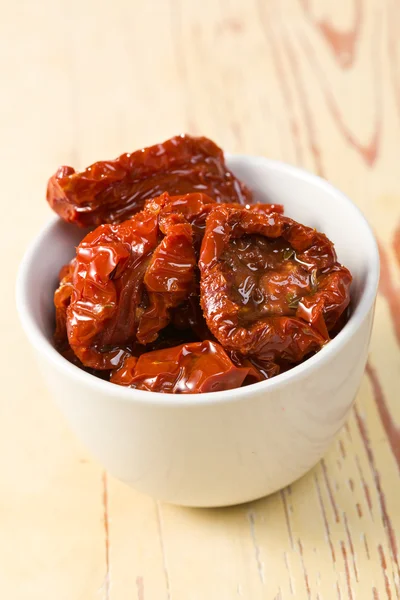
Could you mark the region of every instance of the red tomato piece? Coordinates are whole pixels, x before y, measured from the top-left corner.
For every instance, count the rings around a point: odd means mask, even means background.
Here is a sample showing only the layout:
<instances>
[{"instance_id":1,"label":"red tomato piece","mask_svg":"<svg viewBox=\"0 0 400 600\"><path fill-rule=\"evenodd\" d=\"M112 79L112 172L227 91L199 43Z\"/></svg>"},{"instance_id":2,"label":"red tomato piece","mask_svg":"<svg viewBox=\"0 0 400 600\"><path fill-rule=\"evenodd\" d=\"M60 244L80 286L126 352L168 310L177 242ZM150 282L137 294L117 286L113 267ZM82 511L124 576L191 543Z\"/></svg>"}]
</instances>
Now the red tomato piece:
<instances>
[{"instance_id":1,"label":"red tomato piece","mask_svg":"<svg viewBox=\"0 0 400 600\"><path fill-rule=\"evenodd\" d=\"M107 223L120 223L132 216L143 208L145 200L167 191L172 195L180 195L192 192L200 192L210 195L216 202L251 203L253 194L226 168L223 152L215 143L204 137L193 137L181 134L162 143L130 153L124 154L114 160L96 162L80 173L69 166L61 166L49 180L47 190L47 200L55 212L66 221L84 227L96 226Z\"/></svg>"},{"instance_id":2,"label":"red tomato piece","mask_svg":"<svg viewBox=\"0 0 400 600\"><path fill-rule=\"evenodd\" d=\"M249 383L257 380L257 376L250 367L236 367L219 344L209 341L184 344L176 347L150 352L142 355L137 359L132 357L127 359L121 367L111 375L111 382L121 385L154 392L187 394L217 391L232 389L241 386L247 378Z\"/></svg>"},{"instance_id":3,"label":"red tomato piece","mask_svg":"<svg viewBox=\"0 0 400 600\"><path fill-rule=\"evenodd\" d=\"M240 207L215 206L209 214L202 244L199 266L201 273L201 303L209 329L226 350L236 351L245 356L252 355L258 359L275 363L281 360L295 363L319 349L329 338L328 333L349 303L351 276L348 270L337 262L333 245L325 235L298 223L278 213L265 214L250 211Z\"/></svg>"}]
</instances>

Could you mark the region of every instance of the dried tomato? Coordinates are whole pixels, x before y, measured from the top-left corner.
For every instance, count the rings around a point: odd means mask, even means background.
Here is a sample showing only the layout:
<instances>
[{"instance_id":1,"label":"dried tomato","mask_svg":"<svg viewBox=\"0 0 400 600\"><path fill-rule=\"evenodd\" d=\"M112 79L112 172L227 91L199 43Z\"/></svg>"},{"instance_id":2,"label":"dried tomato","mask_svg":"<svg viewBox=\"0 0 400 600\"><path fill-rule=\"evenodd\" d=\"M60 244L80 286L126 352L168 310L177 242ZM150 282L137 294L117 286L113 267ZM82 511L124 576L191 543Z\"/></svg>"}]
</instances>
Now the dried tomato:
<instances>
[{"instance_id":1,"label":"dried tomato","mask_svg":"<svg viewBox=\"0 0 400 600\"><path fill-rule=\"evenodd\" d=\"M202 246L199 265L201 273L201 302L209 329L226 350L234 350L245 356L251 355L260 360L276 363L281 360L293 363L301 361L307 355L318 350L329 338L328 333L347 306L350 299L349 292L351 276L347 269L339 264L332 244L325 235L298 223L278 213L265 214L247 210L241 207L215 206L209 214Z\"/></svg>"},{"instance_id":2,"label":"dried tomato","mask_svg":"<svg viewBox=\"0 0 400 600\"><path fill-rule=\"evenodd\" d=\"M70 304L67 310L67 325L69 344L84 365L99 369L109 369L117 366L130 353L126 351L126 343L135 337L139 317L137 313L143 297L143 282L145 270L159 239L157 215L139 213L136 218L119 225L102 225L87 235L77 247L76 264L73 276L73 290Z\"/></svg>"},{"instance_id":3,"label":"dried tomato","mask_svg":"<svg viewBox=\"0 0 400 600\"><path fill-rule=\"evenodd\" d=\"M109 369L118 367L126 357L132 355L128 346L138 340L143 343L152 342L169 320L169 309L183 301L189 295L194 282L195 253L192 244L191 226L180 217L166 221L160 226L158 213L143 211L120 225L102 225L87 235L77 248L76 263L72 279L73 288L70 305L67 310L67 327L70 346L85 366L100 369Z\"/></svg>"},{"instance_id":4,"label":"dried tomato","mask_svg":"<svg viewBox=\"0 0 400 600\"><path fill-rule=\"evenodd\" d=\"M204 137L197 138L183 135L174 137L162 143L131 153L124 154L114 160L97 162L88 167L85 171L78 173L71 167L62 165L50 179L47 188L47 200L55 212L66 221L85 227L96 226L106 223L121 223L143 208L145 200L167 191L172 195L180 195L197 191L210 195L216 202L251 203L252 193L226 168L223 152L215 143Z\"/></svg>"},{"instance_id":5,"label":"dried tomato","mask_svg":"<svg viewBox=\"0 0 400 600\"><path fill-rule=\"evenodd\" d=\"M149 391L167 393L196 393L226 390L239 387L247 380L248 384L257 381L257 374L253 372L252 367L236 367L219 344L209 341L185 344L171 348L150 352L142 355L137 359L133 357L128 358L120 368L111 375L111 382L121 385Z\"/></svg>"}]
</instances>

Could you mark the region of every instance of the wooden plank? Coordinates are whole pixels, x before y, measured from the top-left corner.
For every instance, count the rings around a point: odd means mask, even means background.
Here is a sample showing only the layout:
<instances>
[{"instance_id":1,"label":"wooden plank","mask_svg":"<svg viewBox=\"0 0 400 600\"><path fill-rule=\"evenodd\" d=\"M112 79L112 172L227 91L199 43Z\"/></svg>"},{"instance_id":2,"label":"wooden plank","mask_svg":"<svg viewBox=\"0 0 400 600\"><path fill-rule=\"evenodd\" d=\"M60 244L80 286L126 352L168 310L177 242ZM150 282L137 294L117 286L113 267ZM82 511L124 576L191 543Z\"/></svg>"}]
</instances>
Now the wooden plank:
<instances>
[{"instance_id":1,"label":"wooden plank","mask_svg":"<svg viewBox=\"0 0 400 600\"><path fill-rule=\"evenodd\" d=\"M156 502L150 498L136 493L123 484L106 475L104 480L108 498L109 541L110 599L134 598L136 600L144 600L148 598L153 598L169 600L169 576L167 570L165 549L163 541L159 508Z\"/></svg>"}]
</instances>

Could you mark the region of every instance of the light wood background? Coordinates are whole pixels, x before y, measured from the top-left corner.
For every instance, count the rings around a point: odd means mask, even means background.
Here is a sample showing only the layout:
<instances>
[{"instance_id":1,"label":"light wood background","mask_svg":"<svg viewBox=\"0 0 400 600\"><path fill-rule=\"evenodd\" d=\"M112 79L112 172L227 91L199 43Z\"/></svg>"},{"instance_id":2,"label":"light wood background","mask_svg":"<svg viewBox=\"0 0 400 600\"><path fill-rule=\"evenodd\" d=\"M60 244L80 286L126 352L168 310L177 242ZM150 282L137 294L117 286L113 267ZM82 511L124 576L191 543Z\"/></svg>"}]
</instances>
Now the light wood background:
<instances>
[{"instance_id":1,"label":"light wood background","mask_svg":"<svg viewBox=\"0 0 400 600\"><path fill-rule=\"evenodd\" d=\"M400 270L400 4L398 0L164 0L113 0L49 0L1 2L0 37L1 252L0 553L0 596L2 600L286 600L395 599L400 597ZM46 181L60 163L83 167L97 159L112 157L185 131L210 136L226 150L259 154L299 164L324 176L350 195L368 216L378 236L383 264L369 364L355 407L346 426L322 462L304 478L282 492L252 504L223 510L191 510L158 504L110 478L70 433L43 386L15 314L13 285L17 266L27 245L50 216L44 197Z\"/></svg>"}]
</instances>

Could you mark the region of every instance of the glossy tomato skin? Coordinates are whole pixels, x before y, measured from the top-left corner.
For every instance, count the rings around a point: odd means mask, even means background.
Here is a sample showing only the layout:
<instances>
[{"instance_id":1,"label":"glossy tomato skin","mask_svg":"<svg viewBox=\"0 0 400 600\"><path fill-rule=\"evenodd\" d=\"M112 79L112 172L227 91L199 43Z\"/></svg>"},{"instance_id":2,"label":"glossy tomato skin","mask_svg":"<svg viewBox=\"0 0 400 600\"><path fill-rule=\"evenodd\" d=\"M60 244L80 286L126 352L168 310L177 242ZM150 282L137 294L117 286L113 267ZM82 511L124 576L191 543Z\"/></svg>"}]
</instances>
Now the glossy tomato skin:
<instances>
[{"instance_id":1,"label":"glossy tomato skin","mask_svg":"<svg viewBox=\"0 0 400 600\"><path fill-rule=\"evenodd\" d=\"M236 367L221 346L215 342L205 341L185 344L176 347L145 353L137 359L132 357L127 359L121 367L111 375L111 382L121 385L154 392L187 394L226 390L240 387L248 378L248 384L257 380L257 374L253 372L251 367Z\"/></svg>"},{"instance_id":2,"label":"glossy tomato skin","mask_svg":"<svg viewBox=\"0 0 400 600\"><path fill-rule=\"evenodd\" d=\"M130 355L129 345L136 340L142 344L150 343L156 339L159 331L167 325L170 319L170 309L182 303L191 293L195 285L194 272L196 261L193 245L191 225L180 215L172 215L160 222L160 213L145 210L120 225L102 225L86 236L78 246L72 281L73 288L70 303L67 309L67 329L70 346L85 366L98 369L110 369L118 367L125 358Z\"/></svg>"},{"instance_id":3,"label":"glossy tomato skin","mask_svg":"<svg viewBox=\"0 0 400 600\"><path fill-rule=\"evenodd\" d=\"M298 363L310 354L320 349L329 339L329 333L349 303L351 276L348 270L337 262L333 245L325 235L298 223L279 213L263 214L237 207L215 206L209 214L202 244L199 264L201 275L201 301L205 318L209 329L226 350L238 352L242 356L253 356L262 361Z\"/></svg>"},{"instance_id":4,"label":"glossy tomato skin","mask_svg":"<svg viewBox=\"0 0 400 600\"><path fill-rule=\"evenodd\" d=\"M56 319L56 345L68 337L68 341L77 358L88 368L106 370L117 368L125 358L132 354L132 347L138 354L138 344L145 346L154 342L171 320L173 310L194 297L198 298L198 273L195 247L199 248L205 224L204 210L214 200L200 193L171 197L166 193L148 203L144 210L122 224L100 226L86 236L77 248L75 260L63 270L59 288L55 291Z\"/></svg>"},{"instance_id":5,"label":"glossy tomato skin","mask_svg":"<svg viewBox=\"0 0 400 600\"><path fill-rule=\"evenodd\" d=\"M61 166L49 180L47 190L47 200L55 212L66 221L84 227L91 227L109 223L120 223L129 218L142 209L146 200L167 192L173 195L181 195L193 192L207 193L216 202L226 202L243 204L252 203L252 193L226 168L223 152L215 143L204 137L193 137L181 134L162 143L130 153L124 154L114 160L96 162L81 172L76 172L71 166Z\"/></svg>"},{"instance_id":6,"label":"glossy tomato skin","mask_svg":"<svg viewBox=\"0 0 400 600\"><path fill-rule=\"evenodd\" d=\"M102 225L87 235L77 247L75 268L72 279L73 287L70 304L67 310L67 329L70 346L85 366L97 369L111 369L117 367L129 353L125 346L135 335L140 317L144 290L143 281L146 269L159 240L159 233L157 215L139 213L133 219L118 225Z\"/></svg>"}]
</instances>

